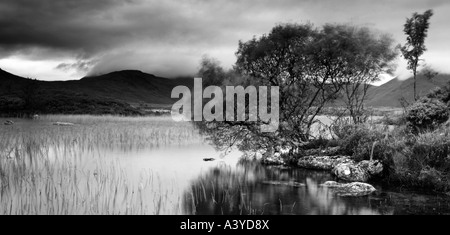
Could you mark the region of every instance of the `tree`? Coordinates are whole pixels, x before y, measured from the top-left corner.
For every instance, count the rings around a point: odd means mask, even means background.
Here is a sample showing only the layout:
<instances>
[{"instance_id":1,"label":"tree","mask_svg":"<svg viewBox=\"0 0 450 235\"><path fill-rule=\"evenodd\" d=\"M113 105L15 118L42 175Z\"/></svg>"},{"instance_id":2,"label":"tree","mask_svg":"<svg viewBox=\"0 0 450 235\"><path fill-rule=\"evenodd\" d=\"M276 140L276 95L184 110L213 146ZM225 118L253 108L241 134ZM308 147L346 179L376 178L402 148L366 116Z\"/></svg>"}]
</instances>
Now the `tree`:
<instances>
[{"instance_id":1,"label":"tree","mask_svg":"<svg viewBox=\"0 0 450 235\"><path fill-rule=\"evenodd\" d=\"M433 10L428 10L422 14L414 13L412 18L408 18L404 27L404 31L407 36L407 41L405 45L401 47L402 54L408 62L408 69L413 71L414 79L414 100L418 100L417 93L417 72L419 66L420 58L424 53L427 49L425 45L425 40L428 35L428 31L430 26L429 20L433 15Z\"/></svg>"},{"instance_id":2,"label":"tree","mask_svg":"<svg viewBox=\"0 0 450 235\"><path fill-rule=\"evenodd\" d=\"M222 85L227 75L224 69L220 66L220 62L217 60L213 58L211 58L207 56L203 56L203 57L200 63L200 68L198 74L197 72L197 76L203 79L203 84L205 87L210 86L218 86Z\"/></svg>"},{"instance_id":3,"label":"tree","mask_svg":"<svg viewBox=\"0 0 450 235\"><path fill-rule=\"evenodd\" d=\"M210 122L197 124L201 132L209 136L211 141L222 149L237 145L243 150L264 149L268 151L276 151L281 147L295 148L310 140L312 136L311 129L326 106L332 103L343 94L344 89L355 84L364 84L368 81L376 78L379 73L386 70L387 66L394 56L391 49L392 41L386 37L374 38L364 29L342 25L330 24L320 28L316 28L309 24L283 24L273 28L270 33L246 42L240 42L237 52L237 61L234 68L235 72L245 79L233 85L250 84L256 86L278 86L280 91L280 125L278 131L271 133L261 133L258 122ZM364 97L359 97L357 101L364 100Z\"/></svg>"},{"instance_id":4,"label":"tree","mask_svg":"<svg viewBox=\"0 0 450 235\"><path fill-rule=\"evenodd\" d=\"M370 84L379 80L380 75L392 73L394 66L393 60L399 55L393 45L393 40L391 36L384 34L378 34L363 26L363 28L345 25L337 26L325 26L332 30L334 34L340 35L342 45L347 45L342 48L343 57L347 62L346 68L347 70L341 78L343 81L343 99L347 109L344 114L349 115L352 119L354 124L359 124L365 121L366 111L364 105L367 96L367 92L371 85Z\"/></svg>"}]
</instances>

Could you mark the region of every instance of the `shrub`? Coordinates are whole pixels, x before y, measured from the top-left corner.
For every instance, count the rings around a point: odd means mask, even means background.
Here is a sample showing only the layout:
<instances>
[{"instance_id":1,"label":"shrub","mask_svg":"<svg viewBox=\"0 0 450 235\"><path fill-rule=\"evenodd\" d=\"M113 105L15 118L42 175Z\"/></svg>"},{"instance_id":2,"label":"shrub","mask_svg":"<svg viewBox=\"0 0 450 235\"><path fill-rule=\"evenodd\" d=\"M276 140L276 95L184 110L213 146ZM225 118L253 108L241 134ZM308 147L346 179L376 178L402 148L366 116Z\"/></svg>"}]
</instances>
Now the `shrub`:
<instances>
[{"instance_id":1,"label":"shrub","mask_svg":"<svg viewBox=\"0 0 450 235\"><path fill-rule=\"evenodd\" d=\"M408 110L407 116L406 118L409 126L414 130L418 132L425 130L432 130L436 128L441 124L446 122L450 118L449 107L439 99L430 98L426 97L420 100L411 106Z\"/></svg>"},{"instance_id":2,"label":"shrub","mask_svg":"<svg viewBox=\"0 0 450 235\"><path fill-rule=\"evenodd\" d=\"M380 131L370 127L362 125L353 125L343 129L347 130L347 134L341 138L341 143L343 150L345 154L353 156L354 160L359 161L368 160L372 157L375 159L381 154L376 153L376 151L380 150L378 143L384 139L385 135L384 133ZM374 153L372 156L372 151Z\"/></svg>"},{"instance_id":3,"label":"shrub","mask_svg":"<svg viewBox=\"0 0 450 235\"><path fill-rule=\"evenodd\" d=\"M450 82L448 85L440 88L437 88L430 92L427 96L427 98L433 99L437 99L443 102L444 103L449 103L450 101Z\"/></svg>"},{"instance_id":4,"label":"shrub","mask_svg":"<svg viewBox=\"0 0 450 235\"><path fill-rule=\"evenodd\" d=\"M449 180L447 176L450 170L450 131L445 128L441 128L436 131L424 133L417 135L406 135L399 133L395 137L384 142L383 148L385 153L384 157L384 161L387 168L388 176L385 180L391 183L400 184L407 186L419 187L441 191L448 191L450 188Z\"/></svg>"},{"instance_id":5,"label":"shrub","mask_svg":"<svg viewBox=\"0 0 450 235\"><path fill-rule=\"evenodd\" d=\"M380 121L381 124L395 126L401 126L406 124L407 122L406 117L403 115L399 115L395 116L389 115L386 114Z\"/></svg>"},{"instance_id":6,"label":"shrub","mask_svg":"<svg viewBox=\"0 0 450 235\"><path fill-rule=\"evenodd\" d=\"M342 118L335 120L333 124L331 125L331 129L334 135L339 139L344 139L350 135L351 135L352 132L355 126L356 125L352 124L350 119L348 118Z\"/></svg>"},{"instance_id":7,"label":"shrub","mask_svg":"<svg viewBox=\"0 0 450 235\"><path fill-rule=\"evenodd\" d=\"M434 168L443 171L450 171L450 137L448 131L444 131L438 130L438 131L422 134L418 136L416 141L412 147L410 152L413 163L419 164L420 171L426 167Z\"/></svg>"}]
</instances>

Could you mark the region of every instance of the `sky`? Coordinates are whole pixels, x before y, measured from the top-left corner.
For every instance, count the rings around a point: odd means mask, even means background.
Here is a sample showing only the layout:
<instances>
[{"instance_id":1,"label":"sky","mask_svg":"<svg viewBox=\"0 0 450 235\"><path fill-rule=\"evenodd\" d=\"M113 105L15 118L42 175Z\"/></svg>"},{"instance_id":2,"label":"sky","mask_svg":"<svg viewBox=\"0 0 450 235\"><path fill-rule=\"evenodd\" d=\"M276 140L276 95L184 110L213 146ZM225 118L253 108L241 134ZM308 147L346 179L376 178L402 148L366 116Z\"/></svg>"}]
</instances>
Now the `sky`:
<instances>
[{"instance_id":1,"label":"sky","mask_svg":"<svg viewBox=\"0 0 450 235\"><path fill-rule=\"evenodd\" d=\"M450 1L446 0L279 0L163 0L0 0L0 68L18 75L43 80L65 80L78 79L88 75L102 74L119 70L134 69L165 77L192 75L198 70L199 62L204 55L218 59L225 68L230 68L236 61L235 53L237 49L239 40L245 41L269 32L275 25L285 23L311 23L318 27L327 23L349 23L354 25L367 26L381 32L391 34L397 43L404 43L406 38L403 32L403 26L407 18L414 12L422 12L432 8L435 14L431 20L431 26L426 43L428 51L423 55L427 65L441 73L450 73L450 34L448 25L450 21ZM406 70L406 62L400 58L395 76L404 79L412 74Z\"/></svg>"}]
</instances>

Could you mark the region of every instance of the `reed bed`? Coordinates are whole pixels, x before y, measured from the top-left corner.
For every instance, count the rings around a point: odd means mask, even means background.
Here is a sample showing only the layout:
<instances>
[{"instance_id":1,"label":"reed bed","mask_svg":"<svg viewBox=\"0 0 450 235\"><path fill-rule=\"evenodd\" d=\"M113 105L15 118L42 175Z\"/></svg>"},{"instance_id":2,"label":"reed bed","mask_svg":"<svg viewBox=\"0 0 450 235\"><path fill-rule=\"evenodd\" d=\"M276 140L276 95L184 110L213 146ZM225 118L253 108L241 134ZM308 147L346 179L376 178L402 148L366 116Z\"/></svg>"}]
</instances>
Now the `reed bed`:
<instances>
[{"instance_id":1,"label":"reed bed","mask_svg":"<svg viewBox=\"0 0 450 235\"><path fill-rule=\"evenodd\" d=\"M149 171L140 172L137 179L130 176L122 168L119 162L110 159L102 154L104 148L127 152L142 149L184 145L201 142L203 140L189 123L175 123L168 117L137 117L91 116L73 115L71 116L43 116L38 120L13 120L17 123L12 126L0 126L0 214L20 215L99 214L181 214L182 210L180 205L181 199L171 195L182 195L177 186L163 184L158 176ZM53 122L73 122L76 126L54 126Z\"/></svg>"}]
</instances>

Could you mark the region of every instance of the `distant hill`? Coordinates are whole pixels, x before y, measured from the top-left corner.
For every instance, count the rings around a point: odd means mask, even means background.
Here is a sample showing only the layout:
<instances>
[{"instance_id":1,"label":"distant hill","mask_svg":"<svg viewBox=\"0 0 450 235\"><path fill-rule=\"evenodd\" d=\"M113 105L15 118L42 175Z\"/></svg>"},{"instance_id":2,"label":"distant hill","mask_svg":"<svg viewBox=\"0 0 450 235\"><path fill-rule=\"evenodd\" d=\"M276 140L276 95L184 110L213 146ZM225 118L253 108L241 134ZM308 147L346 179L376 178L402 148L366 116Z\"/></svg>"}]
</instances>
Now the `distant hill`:
<instances>
[{"instance_id":1,"label":"distant hill","mask_svg":"<svg viewBox=\"0 0 450 235\"><path fill-rule=\"evenodd\" d=\"M400 99L405 98L409 103L413 102L414 98L414 92L413 88L415 79L411 78L406 80L393 79L387 83L380 86L373 86L368 90L367 99L367 106L378 107L401 107ZM439 75L431 80L430 80L422 76L418 76L417 81L417 93L419 96L423 96L430 92L434 88L443 86L450 82L450 75Z\"/></svg>"},{"instance_id":2,"label":"distant hill","mask_svg":"<svg viewBox=\"0 0 450 235\"><path fill-rule=\"evenodd\" d=\"M181 85L193 87L193 79L188 78L168 79L133 70L118 71L103 75L86 77L79 80L65 81L42 81L27 79L7 72L0 69L0 115L9 115L41 113L91 114L123 114L128 115L143 114L143 111L155 108L169 108L177 100L171 99L171 92L174 87ZM373 107L401 107L400 98L406 98L409 102L413 102L413 79L403 80L394 79L381 86L371 86L368 91L366 106ZM431 89L450 83L450 75L440 75L431 80L419 76L417 88L420 96L427 94ZM342 102L333 102L333 106L339 106Z\"/></svg>"},{"instance_id":3,"label":"distant hill","mask_svg":"<svg viewBox=\"0 0 450 235\"><path fill-rule=\"evenodd\" d=\"M64 81L41 81L28 79L14 75L0 69L0 114L4 114L8 112L13 114L22 112L43 113L81 113L104 114L138 114L141 110L141 106L148 107L170 107L174 100L171 99L171 92L173 88L179 85L192 86L194 80L185 78L175 79L171 79L163 78L137 71L132 70L120 71L98 76L85 77L80 80Z\"/></svg>"}]
</instances>

